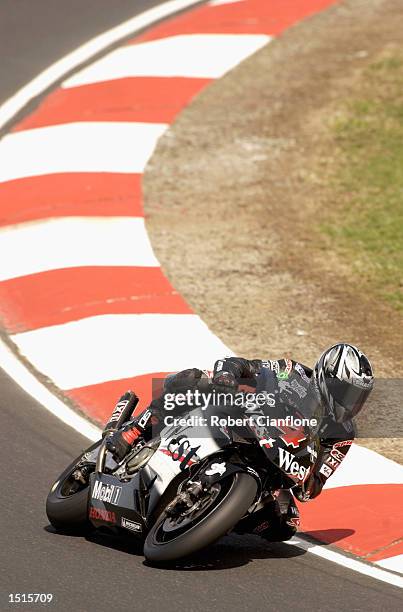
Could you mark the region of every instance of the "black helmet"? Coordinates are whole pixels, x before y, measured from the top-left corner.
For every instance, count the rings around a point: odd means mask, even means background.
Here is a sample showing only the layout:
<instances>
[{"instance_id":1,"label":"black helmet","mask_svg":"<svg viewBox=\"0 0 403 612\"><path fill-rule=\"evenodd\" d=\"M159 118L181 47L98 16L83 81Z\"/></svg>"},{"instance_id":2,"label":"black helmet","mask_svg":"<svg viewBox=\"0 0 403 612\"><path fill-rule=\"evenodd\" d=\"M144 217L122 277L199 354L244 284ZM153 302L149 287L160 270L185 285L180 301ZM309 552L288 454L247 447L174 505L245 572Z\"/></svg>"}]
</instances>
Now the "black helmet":
<instances>
[{"instance_id":1,"label":"black helmet","mask_svg":"<svg viewBox=\"0 0 403 612\"><path fill-rule=\"evenodd\" d=\"M355 346L345 343L339 343L329 348L323 353L313 370L312 378L315 390L328 413L336 422L345 422L356 416L360 411L373 388L373 374L372 367L367 357Z\"/></svg>"}]
</instances>

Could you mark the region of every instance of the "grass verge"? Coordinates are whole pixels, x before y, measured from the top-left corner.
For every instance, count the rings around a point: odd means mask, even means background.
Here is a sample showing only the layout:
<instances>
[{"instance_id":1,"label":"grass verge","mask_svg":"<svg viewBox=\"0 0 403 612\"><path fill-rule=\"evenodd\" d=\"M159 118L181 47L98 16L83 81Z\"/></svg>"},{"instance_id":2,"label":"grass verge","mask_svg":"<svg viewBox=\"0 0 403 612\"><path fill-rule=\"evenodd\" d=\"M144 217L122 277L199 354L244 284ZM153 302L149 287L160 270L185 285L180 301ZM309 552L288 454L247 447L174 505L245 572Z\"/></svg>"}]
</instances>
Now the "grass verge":
<instances>
[{"instance_id":1,"label":"grass verge","mask_svg":"<svg viewBox=\"0 0 403 612\"><path fill-rule=\"evenodd\" d=\"M386 55L366 68L351 97L343 103L342 108L331 120L331 129L337 149L336 168L331 180L336 197L328 217L320 228L329 236L332 248L353 262L353 269L368 291L372 291L392 304L397 309L403 312L403 52L389 50Z\"/></svg>"}]
</instances>

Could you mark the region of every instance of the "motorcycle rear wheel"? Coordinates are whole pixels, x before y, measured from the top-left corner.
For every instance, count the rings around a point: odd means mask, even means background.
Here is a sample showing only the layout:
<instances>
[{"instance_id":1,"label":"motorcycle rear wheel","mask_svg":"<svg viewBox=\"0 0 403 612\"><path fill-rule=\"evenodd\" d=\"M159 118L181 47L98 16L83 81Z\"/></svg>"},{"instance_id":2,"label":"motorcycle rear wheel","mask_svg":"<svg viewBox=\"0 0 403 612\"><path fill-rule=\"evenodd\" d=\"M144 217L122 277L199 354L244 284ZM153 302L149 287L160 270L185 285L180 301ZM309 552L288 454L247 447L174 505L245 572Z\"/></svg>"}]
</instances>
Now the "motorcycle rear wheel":
<instances>
[{"instance_id":1,"label":"motorcycle rear wheel","mask_svg":"<svg viewBox=\"0 0 403 612\"><path fill-rule=\"evenodd\" d=\"M257 484L254 478L248 474L241 472L236 472L218 483L220 490L211 496L211 506L204 507L202 511L192 519L182 520L182 525L175 526L175 521L164 512L160 515L148 534L144 546L144 555L148 561L158 563L173 561L190 555L209 545L232 529L252 504L255 498L257 490Z\"/></svg>"}]
</instances>

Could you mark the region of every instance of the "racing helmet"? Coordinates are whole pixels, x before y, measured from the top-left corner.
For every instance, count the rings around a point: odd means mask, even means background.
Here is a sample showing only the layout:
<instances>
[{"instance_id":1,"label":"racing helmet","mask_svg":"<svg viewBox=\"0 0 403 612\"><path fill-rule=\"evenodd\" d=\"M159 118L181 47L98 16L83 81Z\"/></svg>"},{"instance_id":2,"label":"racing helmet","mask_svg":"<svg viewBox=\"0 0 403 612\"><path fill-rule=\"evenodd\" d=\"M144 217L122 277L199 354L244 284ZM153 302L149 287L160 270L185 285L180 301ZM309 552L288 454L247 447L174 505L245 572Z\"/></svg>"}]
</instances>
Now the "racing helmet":
<instances>
[{"instance_id":1,"label":"racing helmet","mask_svg":"<svg viewBox=\"0 0 403 612\"><path fill-rule=\"evenodd\" d=\"M338 343L328 349L323 353L313 369L312 381L316 392L329 415L337 422L341 423L350 420L359 413L372 390L374 382L372 366L368 358L356 347L347 343Z\"/></svg>"}]
</instances>

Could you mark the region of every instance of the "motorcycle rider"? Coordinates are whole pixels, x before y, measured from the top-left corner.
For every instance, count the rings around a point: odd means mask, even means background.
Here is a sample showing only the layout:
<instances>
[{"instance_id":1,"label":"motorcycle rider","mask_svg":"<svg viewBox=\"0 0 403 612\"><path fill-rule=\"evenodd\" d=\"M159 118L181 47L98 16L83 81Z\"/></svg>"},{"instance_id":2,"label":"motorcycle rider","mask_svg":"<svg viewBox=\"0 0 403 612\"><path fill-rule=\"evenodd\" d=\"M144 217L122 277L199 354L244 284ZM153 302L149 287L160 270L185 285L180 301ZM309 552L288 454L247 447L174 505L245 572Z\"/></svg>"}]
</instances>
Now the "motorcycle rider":
<instances>
[{"instance_id":1,"label":"motorcycle rider","mask_svg":"<svg viewBox=\"0 0 403 612\"><path fill-rule=\"evenodd\" d=\"M373 374L372 367L366 355L353 345L339 342L325 351L312 369L292 359L266 360L229 357L216 361L211 382L218 390L237 392L240 383L255 388L262 368L271 369L277 380L277 402L297 408L305 402L315 400L324 414L318 433L320 444L310 475L302 484L292 489L294 496L303 503L318 496L327 480L339 466L345 457L355 436L353 419L361 410L373 387ZM194 367L172 375L166 378L163 394L154 400L142 415L108 438L106 443L108 448L118 460L122 460L139 438L147 433L153 420L161 419L163 408L163 399L166 393L182 393L189 389L205 388L206 373ZM290 539L296 532L299 525L299 513L293 496L289 490L282 489L264 498L261 508L240 522L235 529L238 533L256 533L270 541L282 541Z\"/></svg>"}]
</instances>

